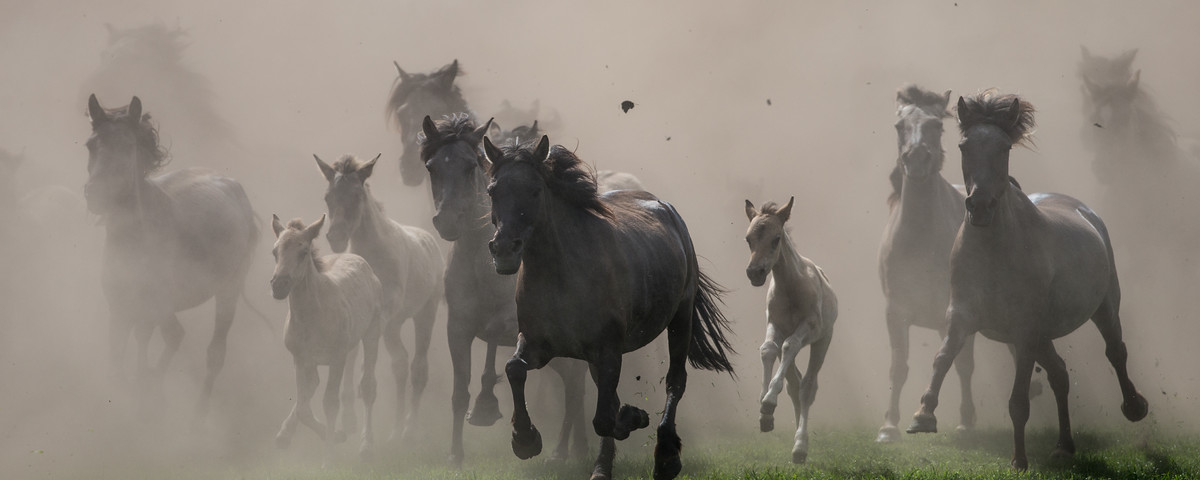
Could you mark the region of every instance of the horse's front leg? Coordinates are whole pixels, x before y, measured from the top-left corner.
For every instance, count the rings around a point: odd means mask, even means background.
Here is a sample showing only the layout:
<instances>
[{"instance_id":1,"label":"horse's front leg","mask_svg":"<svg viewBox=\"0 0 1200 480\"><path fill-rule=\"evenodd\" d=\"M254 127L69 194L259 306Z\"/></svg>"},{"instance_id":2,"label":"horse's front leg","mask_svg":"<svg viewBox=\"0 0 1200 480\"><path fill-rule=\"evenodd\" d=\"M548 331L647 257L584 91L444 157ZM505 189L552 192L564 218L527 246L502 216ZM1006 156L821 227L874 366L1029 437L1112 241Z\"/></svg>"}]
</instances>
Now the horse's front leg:
<instances>
[{"instance_id":1,"label":"horse's front leg","mask_svg":"<svg viewBox=\"0 0 1200 480\"><path fill-rule=\"evenodd\" d=\"M485 364L480 379L481 390L477 396L473 408L467 417L469 423L476 426L491 426L502 417L499 407L498 399L494 392L494 388L500 378L496 370L497 342L489 341L486 345Z\"/></svg>"},{"instance_id":2,"label":"horse's front leg","mask_svg":"<svg viewBox=\"0 0 1200 480\"><path fill-rule=\"evenodd\" d=\"M785 379L790 369L794 368L795 359L804 344L804 340L811 330L810 323L802 323L795 333L794 333L783 342L780 358L780 362L767 385L766 391L761 399L760 414L762 419L769 419L773 424L773 415L778 403L778 397L783 390Z\"/></svg>"},{"instance_id":3,"label":"horse's front leg","mask_svg":"<svg viewBox=\"0 0 1200 480\"><path fill-rule=\"evenodd\" d=\"M929 386L921 398L921 406L914 416L913 423L906 429L907 433L937 433L937 422L934 412L938 404L938 398L942 384L955 358L962 348L968 336L976 332L967 324L968 320L964 315L950 309L948 313L949 319L949 329L942 346L934 358L932 376Z\"/></svg>"},{"instance_id":4,"label":"horse's front leg","mask_svg":"<svg viewBox=\"0 0 1200 480\"><path fill-rule=\"evenodd\" d=\"M365 462L374 458L373 408L377 395L377 382L375 370L376 369L381 331L381 319L372 322L362 340L363 350L363 370L358 390L364 406L364 425L362 433L362 443L360 447L360 456ZM353 362L354 355L351 355L348 366Z\"/></svg>"},{"instance_id":5,"label":"horse's front leg","mask_svg":"<svg viewBox=\"0 0 1200 480\"><path fill-rule=\"evenodd\" d=\"M564 384L564 414L559 441L554 453L554 460L565 460L573 454L577 456L587 455L587 434L584 425L584 416L583 407L585 362L572 359L561 358L548 364L557 372ZM574 446L573 453L571 448L572 434L574 434Z\"/></svg>"},{"instance_id":6,"label":"horse's front leg","mask_svg":"<svg viewBox=\"0 0 1200 480\"><path fill-rule=\"evenodd\" d=\"M452 466L460 466L464 458L463 439L464 420L467 415L470 399L469 389L472 355L471 348L475 335L464 327L465 320L461 318L455 308L451 308L447 324L447 337L452 369L452 389L451 402L452 416L451 449L449 456L449 461Z\"/></svg>"},{"instance_id":7,"label":"horse's front leg","mask_svg":"<svg viewBox=\"0 0 1200 480\"><path fill-rule=\"evenodd\" d=\"M1041 364L1046 370L1049 383L1055 397L1059 422L1059 440L1051 455L1054 458L1071 458L1075 453L1075 447L1071 431L1068 403L1070 381L1068 372L1065 362L1057 352L1051 341L1046 341L1038 350L1037 362Z\"/></svg>"},{"instance_id":8,"label":"horse's front leg","mask_svg":"<svg viewBox=\"0 0 1200 480\"><path fill-rule=\"evenodd\" d=\"M886 314L886 320L891 350L890 380L891 384L888 409L885 414L885 422L878 432L876 441L882 443L891 443L899 440L900 431L897 425L900 419L899 403L903 387L908 377L909 369L908 361L909 357L909 345L910 323L903 316L899 308L889 305Z\"/></svg>"},{"instance_id":9,"label":"horse's front leg","mask_svg":"<svg viewBox=\"0 0 1200 480\"><path fill-rule=\"evenodd\" d=\"M512 392L514 412L512 416L512 424L513 428L511 445L514 453L519 459L527 459L537 455L541 452L542 444L540 433L532 423L527 408L525 396L525 385L528 370L542 365L532 365L529 360L534 356L525 339L523 334L518 334L517 346L513 356L506 364L505 372Z\"/></svg>"},{"instance_id":10,"label":"horse's front leg","mask_svg":"<svg viewBox=\"0 0 1200 480\"><path fill-rule=\"evenodd\" d=\"M290 444L298 422L306 425L323 438L324 428L315 418L311 409L311 401L319 382L319 378L316 365L310 362L303 361L299 358L294 358L297 388L297 394L293 408L285 420L276 436L275 441L278 448L287 448Z\"/></svg>"},{"instance_id":11,"label":"horse's front leg","mask_svg":"<svg viewBox=\"0 0 1200 480\"><path fill-rule=\"evenodd\" d=\"M775 362L779 359L781 352L780 346L775 337L776 329L773 324L768 323L765 339L759 350L763 369L762 384L762 388L760 394L760 400L766 397L773 374ZM760 412L760 431L765 432L771 432L774 428L774 421L773 414L768 414Z\"/></svg>"}]
</instances>

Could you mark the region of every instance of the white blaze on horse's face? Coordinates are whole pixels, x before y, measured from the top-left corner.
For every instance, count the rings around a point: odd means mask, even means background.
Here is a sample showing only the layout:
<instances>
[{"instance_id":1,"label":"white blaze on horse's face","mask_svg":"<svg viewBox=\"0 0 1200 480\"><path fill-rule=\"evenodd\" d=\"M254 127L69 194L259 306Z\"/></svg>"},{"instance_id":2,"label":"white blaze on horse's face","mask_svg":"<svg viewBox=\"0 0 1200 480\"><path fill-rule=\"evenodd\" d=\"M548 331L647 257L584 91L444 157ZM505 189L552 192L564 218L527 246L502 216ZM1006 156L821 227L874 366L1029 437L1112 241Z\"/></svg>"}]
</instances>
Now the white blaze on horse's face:
<instances>
[{"instance_id":1,"label":"white blaze on horse's face","mask_svg":"<svg viewBox=\"0 0 1200 480\"><path fill-rule=\"evenodd\" d=\"M762 211L757 210L748 199L745 203L746 214L750 222L746 235L746 240L751 252L750 260L746 270L747 276L753 286L762 286L766 281L767 276L771 271L779 258L785 233L784 225L790 216L791 209L794 203L794 196L785 206L779 207L773 204L765 205Z\"/></svg>"},{"instance_id":2,"label":"white blaze on horse's face","mask_svg":"<svg viewBox=\"0 0 1200 480\"><path fill-rule=\"evenodd\" d=\"M905 105L898 110L899 119L895 125L898 137L898 144L900 159L907 176L918 178L924 177L936 172L940 167L944 154L941 144L943 125L941 118L930 114L915 105Z\"/></svg>"},{"instance_id":3,"label":"white blaze on horse's face","mask_svg":"<svg viewBox=\"0 0 1200 480\"><path fill-rule=\"evenodd\" d=\"M270 282L274 298L279 299L286 299L296 281L302 281L308 270L308 266L305 262L313 263L313 242L319 234L325 220L324 215L314 223L306 227L296 219L286 227L281 224L278 217L273 215L272 222L272 227L277 238L272 250L276 265Z\"/></svg>"},{"instance_id":4,"label":"white blaze on horse's face","mask_svg":"<svg viewBox=\"0 0 1200 480\"><path fill-rule=\"evenodd\" d=\"M999 127L989 124L982 124L972 127L963 133L963 138L959 145L961 151L964 180L968 195L965 201L968 222L973 226L989 226L994 216L996 204L1009 188L1009 155L1014 141Z\"/></svg>"}]
</instances>

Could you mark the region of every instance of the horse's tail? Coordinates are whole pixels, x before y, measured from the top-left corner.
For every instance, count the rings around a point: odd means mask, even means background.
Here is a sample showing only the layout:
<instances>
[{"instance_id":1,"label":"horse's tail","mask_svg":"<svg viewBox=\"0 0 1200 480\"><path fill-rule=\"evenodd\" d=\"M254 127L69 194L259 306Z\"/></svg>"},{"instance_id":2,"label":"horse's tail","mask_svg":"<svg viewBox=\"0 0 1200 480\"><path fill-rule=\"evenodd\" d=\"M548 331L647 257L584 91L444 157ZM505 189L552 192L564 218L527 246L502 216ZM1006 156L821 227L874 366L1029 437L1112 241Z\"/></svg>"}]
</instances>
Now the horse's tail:
<instances>
[{"instance_id":1,"label":"horse's tail","mask_svg":"<svg viewBox=\"0 0 1200 480\"><path fill-rule=\"evenodd\" d=\"M688 359L693 368L713 371L735 373L727 354L735 353L727 337L730 330L730 322L720 310L717 301L723 304L722 295L727 291L704 273L699 272L698 290L693 303L692 332Z\"/></svg>"}]
</instances>

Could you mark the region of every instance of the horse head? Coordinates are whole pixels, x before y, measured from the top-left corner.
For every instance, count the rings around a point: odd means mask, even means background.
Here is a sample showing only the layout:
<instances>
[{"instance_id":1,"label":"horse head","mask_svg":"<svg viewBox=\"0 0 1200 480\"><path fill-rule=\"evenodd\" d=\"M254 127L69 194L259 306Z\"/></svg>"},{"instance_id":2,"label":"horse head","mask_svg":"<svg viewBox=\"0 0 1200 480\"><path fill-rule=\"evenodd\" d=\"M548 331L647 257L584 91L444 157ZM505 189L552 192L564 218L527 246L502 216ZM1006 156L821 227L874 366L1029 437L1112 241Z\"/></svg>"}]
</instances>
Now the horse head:
<instances>
[{"instance_id":1,"label":"horse head","mask_svg":"<svg viewBox=\"0 0 1200 480\"><path fill-rule=\"evenodd\" d=\"M751 252L750 260L745 272L753 286L760 286L764 284L768 275L772 270L779 258L784 238L786 234L784 224L789 220L795 197L791 197L786 205L780 206L773 202L766 203L761 210L756 209L750 200L745 200L745 210L750 223L746 235L746 240Z\"/></svg>"},{"instance_id":2,"label":"horse head","mask_svg":"<svg viewBox=\"0 0 1200 480\"><path fill-rule=\"evenodd\" d=\"M325 198L331 225L326 237L335 252L343 252L347 249L350 236L358 229L364 214L364 210L371 200L366 183L380 155L369 161L362 162L352 155L344 155L331 166L314 154L315 159L321 172L328 182L328 186Z\"/></svg>"},{"instance_id":3,"label":"horse head","mask_svg":"<svg viewBox=\"0 0 1200 480\"><path fill-rule=\"evenodd\" d=\"M960 128L963 137L959 144L962 157L963 176L968 195L965 201L967 220L974 226L988 226L992 221L998 200L1007 192L1012 181L1009 175L1009 154L1014 145L1024 144L1034 124L1032 105L1015 95L1000 95L994 90L989 90L968 99L960 97L957 108Z\"/></svg>"},{"instance_id":4,"label":"horse head","mask_svg":"<svg viewBox=\"0 0 1200 480\"><path fill-rule=\"evenodd\" d=\"M281 300L287 298L297 280L303 280L303 276L308 273L305 262L317 263L313 241L318 237L325 220L325 215L306 227L300 219L295 219L288 223L286 227L281 223L277 215L272 215L272 227L277 239L273 246L272 253L275 258L276 265L270 283L274 298Z\"/></svg>"},{"instance_id":5,"label":"horse head","mask_svg":"<svg viewBox=\"0 0 1200 480\"><path fill-rule=\"evenodd\" d=\"M88 169L89 176L84 191L89 210L100 215L110 213L115 206L129 207L137 197L138 188L146 176L163 165L166 157L165 151L159 147L157 129L151 124L149 114L143 114L141 101L135 95L128 106L115 109L103 109L94 94L89 97L88 111L93 131L86 143L89 152Z\"/></svg>"},{"instance_id":6,"label":"horse head","mask_svg":"<svg viewBox=\"0 0 1200 480\"><path fill-rule=\"evenodd\" d=\"M466 113L459 113L436 122L426 115L422 123L421 158L428 172L436 211L432 221L440 236L447 241L455 241L466 231L475 227L478 222L478 207L481 203L479 188L484 172L480 143L493 124L491 120L478 128Z\"/></svg>"},{"instance_id":7,"label":"horse head","mask_svg":"<svg viewBox=\"0 0 1200 480\"><path fill-rule=\"evenodd\" d=\"M400 159L402 179L406 185L412 186L419 185L424 179L420 160L418 135L422 130L422 119L428 115L449 115L454 113L467 111L466 103L454 82L459 74L458 61L453 62L432 73L427 74L406 72L396 63L398 75L393 84L392 92L387 103L387 113L391 122L396 126L401 134L404 148Z\"/></svg>"}]
</instances>

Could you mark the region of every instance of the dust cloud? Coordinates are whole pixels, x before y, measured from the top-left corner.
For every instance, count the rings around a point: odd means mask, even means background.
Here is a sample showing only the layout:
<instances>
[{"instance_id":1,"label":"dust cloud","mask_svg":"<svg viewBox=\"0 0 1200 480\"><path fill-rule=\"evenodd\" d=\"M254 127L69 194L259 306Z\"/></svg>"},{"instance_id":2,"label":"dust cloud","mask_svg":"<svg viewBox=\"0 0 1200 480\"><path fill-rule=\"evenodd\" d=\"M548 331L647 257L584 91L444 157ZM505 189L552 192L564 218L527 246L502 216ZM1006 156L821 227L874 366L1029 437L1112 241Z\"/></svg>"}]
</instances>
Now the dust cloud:
<instances>
[{"instance_id":1,"label":"dust cloud","mask_svg":"<svg viewBox=\"0 0 1200 480\"><path fill-rule=\"evenodd\" d=\"M824 267L840 297L841 312L812 415L814 444L825 429L858 428L869 443L886 409L889 352L875 255L887 216L888 174L895 161L894 91L907 81L957 96L989 87L1022 94L1038 108L1036 148L1014 150L1011 170L1028 191L1063 191L1098 206L1101 193L1081 143L1080 44L1103 56L1137 47L1141 84L1159 97L1181 135L1200 135L1200 68L1181 59L1200 39L1192 24L1200 7L1191 3L1067 2L864 2L747 6L736 3L351 2L299 5L294 2L4 1L0 6L0 149L25 155L6 199L57 188L64 200L45 208L5 205L0 365L0 467L7 478L120 476L144 466L223 472L308 460L321 448L313 436L300 434L288 453L276 453L270 439L291 405L295 389L291 360L280 339L286 304L267 295L271 263L267 222L245 294L270 320L263 323L241 303L206 425L191 429L191 410L202 381L213 312L211 303L180 315L188 336L164 378L166 414L146 421L134 397L132 343L119 377L109 372L107 331L108 313L98 284L102 227L82 210L78 195L86 178L87 84L104 66L109 24L117 30L155 25L184 31L181 64L203 78L188 90L130 68L125 81L95 83L102 104L117 108L139 94L171 151L170 169L205 165L242 181L259 216L316 218L323 210L324 181L310 159L349 153L385 157L370 183L390 215L401 222L429 227L429 187L402 187L396 166L401 138L384 121L383 106L398 63L411 72L429 72L457 58L465 74L457 80L474 112L487 119L507 101L520 110L539 101L541 118L557 118L548 135L600 169L630 171L658 196L673 203L688 222L704 268L729 289L726 312L735 321L738 377L692 371L680 419L681 436L692 445L714 435L756 430L766 289L748 286L742 202L796 199L790 229L801 253ZM1138 427L1147 431L1196 432L1198 324L1178 303L1141 301L1137 279L1125 278L1124 326L1133 380L1150 400L1152 417ZM1071 406L1077 430L1120 426L1119 391L1096 328L1087 325L1056 343L1072 372ZM1009 428L1006 405L1013 369L1005 347L983 339L977 343L976 399L981 425ZM423 407L424 440L448 448L450 386L443 314L435 331L432 376ZM902 397L901 411L915 411L939 340L936 332L914 329L910 376ZM661 411L663 368L623 387L646 395L626 401ZM384 354L376 426L381 441L390 429L394 401ZM946 128L946 178L961 183L955 129ZM948 426L957 420L957 379L950 375L939 412ZM1053 400L1047 394L1033 401L1033 427L1055 426ZM207 134L197 122L198 108L210 108L224 127ZM621 447L627 455L649 455L643 430ZM557 414L534 413L546 433ZM501 385L502 410L511 413L507 388ZM491 437L507 442L504 420ZM1117 245L1119 258L1137 245ZM482 369L477 347L473 377ZM556 401L530 400L552 409ZM1196 222L1192 211L1179 222Z\"/></svg>"}]
</instances>

